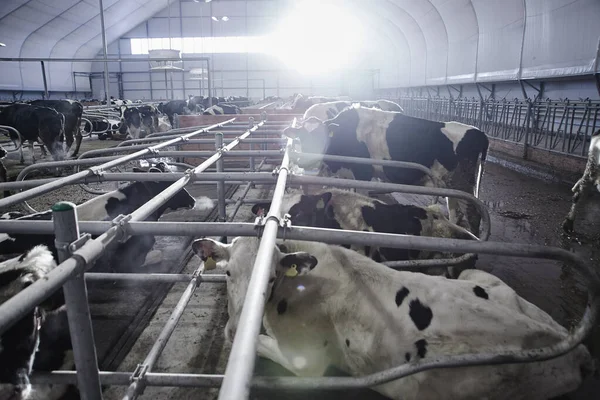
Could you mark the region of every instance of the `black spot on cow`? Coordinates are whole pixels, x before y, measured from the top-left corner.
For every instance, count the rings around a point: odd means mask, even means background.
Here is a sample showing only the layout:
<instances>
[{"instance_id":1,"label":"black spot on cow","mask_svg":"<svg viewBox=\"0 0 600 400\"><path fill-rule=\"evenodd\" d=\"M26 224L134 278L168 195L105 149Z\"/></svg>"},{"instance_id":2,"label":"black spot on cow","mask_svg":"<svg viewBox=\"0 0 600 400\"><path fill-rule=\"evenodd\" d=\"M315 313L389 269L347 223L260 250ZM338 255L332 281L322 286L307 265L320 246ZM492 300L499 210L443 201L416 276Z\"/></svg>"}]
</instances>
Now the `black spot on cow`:
<instances>
[{"instance_id":1,"label":"black spot on cow","mask_svg":"<svg viewBox=\"0 0 600 400\"><path fill-rule=\"evenodd\" d=\"M405 358L406 362L410 362L411 358L411 354L408 352L405 353Z\"/></svg>"},{"instance_id":2,"label":"black spot on cow","mask_svg":"<svg viewBox=\"0 0 600 400\"><path fill-rule=\"evenodd\" d=\"M359 117L358 112L354 109L349 109L339 114L335 118L330 121L340 126L332 128L333 135L330 139L326 153L330 155L337 155L353 157L370 158L368 148L364 142L359 142L357 136L357 130L359 123ZM327 161L326 164L328 165L331 172L335 173L342 168L346 168L352 171L356 179L370 181L374 175L373 165L364 165L342 162L337 162Z\"/></svg>"},{"instance_id":3,"label":"black spot on cow","mask_svg":"<svg viewBox=\"0 0 600 400\"><path fill-rule=\"evenodd\" d=\"M280 315L286 312L287 308L287 301L284 299L282 299L277 305L277 311L279 315Z\"/></svg>"},{"instance_id":4,"label":"black spot on cow","mask_svg":"<svg viewBox=\"0 0 600 400\"><path fill-rule=\"evenodd\" d=\"M456 167L457 161L452 142L440 131L446 124L408 116L398 113L389 124L385 133L391 159L417 163L431 168L436 160L445 168L450 171ZM384 172L388 179L395 183L414 183L423 177L423 173L417 170L383 167Z\"/></svg>"},{"instance_id":5,"label":"black spot on cow","mask_svg":"<svg viewBox=\"0 0 600 400\"><path fill-rule=\"evenodd\" d=\"M421 339L416 342L415 341L416 350L417 348L417 353L420 358L424 358L427 352L427 342L425 339Z\"/></svg>"},{"instance_id":6,"label":"black spot on cow","mask_svg":"<svg viewBox=\"0 0 600 400\"><path fill-rule=\"evenodd\" d=\"M346 339L345 342L348 348L349 346L350 348L350 343L349 339Z\"/></svg>"},{"instance_id":7,"label":"black spot on cow","mask_svg":"<svg viewBox=\"0 0 600 400\"><path fill-rule=\"evenodd\" d=\"M488 298L489 300L489 296L487 293L483 288L479 286L475 286L473 289L474 292L476 296L487 300Z\"/></svg>"},{"instance_id":8,"label":"black spot on cow","mask_svg":"<svg viewBox=\"0 0 600 400\"><path fill-rule=\"evenodd\" d=\"M322 346L326 347L328 345L328 341L326 339L324 342L324 345Z\"/></svg>"},{"instance_id":9,"label":"black spot on cow","mask_svg":"<svg viewBox=\"0 0 600 400\"><path fill-rule=\"evenodd\" d=\"M230 270L229 272L227 269L226 274L227 276L231 276ZM202 261L207 261L205 260L204 260Z\"/></svg>"},{"instance_id":10,"label":"black spot on cow","mask_svg":"<svg viewBox=\"0 0 600 400\"><path fill-rule=\"evenodd\" d=\"M406 287L402 287L401 289L397 291L395 298L395 303L399 308L403 301L409 293L409 291Z\"/></svg>"},{"instance_id":11,"label":"black spot on cow","mask_svg":"<svg viewBox=\"0 0 600 400\"><path fill-rule=\"evenodd\" d=\"M432 310L427 306L422 304L419 299L411 300L409 307L410 307L409 314L416 327L421 331L425 329L430 325L433 315Z\"/></svg>"}]
</instances>

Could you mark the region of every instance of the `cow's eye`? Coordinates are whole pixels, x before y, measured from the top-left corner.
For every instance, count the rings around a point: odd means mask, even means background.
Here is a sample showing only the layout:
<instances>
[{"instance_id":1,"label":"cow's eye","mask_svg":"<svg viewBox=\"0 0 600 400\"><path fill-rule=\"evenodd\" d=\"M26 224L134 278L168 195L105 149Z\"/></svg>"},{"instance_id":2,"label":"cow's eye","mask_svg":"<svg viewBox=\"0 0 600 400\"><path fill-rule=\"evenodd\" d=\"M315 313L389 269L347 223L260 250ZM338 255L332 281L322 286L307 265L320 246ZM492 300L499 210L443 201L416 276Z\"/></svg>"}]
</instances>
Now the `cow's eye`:
<instances>
[{"instance_id":1,"label":"cow's eye","mask_svg":"<svg viewBox=\"0 0 600 400\"><path fill-rule=\"evenodd\" d=\"M230 272L227 270L226 273L227 276L231 276Z\"/></svg>"}]
</instances>

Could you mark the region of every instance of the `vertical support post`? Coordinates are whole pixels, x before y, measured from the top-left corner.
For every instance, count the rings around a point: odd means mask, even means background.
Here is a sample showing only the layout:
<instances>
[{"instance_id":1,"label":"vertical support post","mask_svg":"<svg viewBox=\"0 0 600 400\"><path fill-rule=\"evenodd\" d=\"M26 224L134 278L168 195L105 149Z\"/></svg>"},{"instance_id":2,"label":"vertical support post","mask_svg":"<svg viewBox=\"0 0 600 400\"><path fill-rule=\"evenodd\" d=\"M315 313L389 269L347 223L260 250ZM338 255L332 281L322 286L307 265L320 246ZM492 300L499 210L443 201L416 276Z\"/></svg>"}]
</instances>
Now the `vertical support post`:
<instances>
[{"instance_id":1,"label":"vertical support post","mask_svg":"<svg viewBox=\"0 0 600 400\"><path fill-rule=\"evenodd\" d=\"M255 170L255 162L254 157L250 156L249 161L249 168L251 172L254 172ZM249 128L247 129L252 129L254 126L254 119L255 118L251 117L249 119ZM250 146L249 150L251 151L254 150L253 142L248 145Z\"/></svg>"},{"instance_id":2,"label":"vertical support post","mask_svg":"<svg viewBox=\"0 0 600 400\"><path fill-rule=\"evenodd\" d=\"M207 86L208 104L209 108L213 105L212 102L212 82L211 80L212 78L210 61L209 59L206 60L207 66ZM211 1L211 5L212 7L212 3Z\"/></svg>"},{"instance_id":3,"label":"vertical support post","mask_svg":"<svg viewBox=\"0 0 600 400\"><path fill-rule=\"evenodd\" d=\"M532 117L533 107L532 102L530 99L526 99L527 103L527 112L525 130L525 134L523 150L523 159L527 159L528 158L528 154L529 140L532 122Z\"/></svg>"},{"instance_id":4,"label":"vertical support post","mask_svg":"<svg viewBox=\"0 0 600 400\"><path fill-rule=\"evenodd\" d=\"M78 386L83 400L102 400L102 396L96 354L84 275L84 267L78 275L66 282L63 286L71 339L73 347L74 357L77 372ZM69 244L79 238L79 230L75 204L68 202L59 202L52 207L55 235L59 261L63 262L70 257Z\"/></svg>"},{"instance_id":5,"label":"vertical support post","mask_svg":"<svg viewBox=\"0 0 600 400\"><path fill-rule=\"evenodd\" d=\"M149 72L150 93L150 100L153 100L153 84L152 73L152 69L150 69ZM149 32L149 24L147 20L145 24L146 30L146 38L148 38L150 37Z\"/></svg>"},{"instance_id":6,"label":"vertical support post","mask_svg":"<svg viewBox=\"0 0 600 400\"><path fill-rule=\"evenodd\" d=\"M165 88L165 97L168 101L169 98L168 91L168 82L167 71L165 68L164 72ZM171 100L173 100L172 98Z\"/></svg>"},{"instance_id":7,"label":"vertical support post","mask_svg":"<svg viewBox=\"0 0 600 400\"><path fill-rule=\"evenodd\" d=\"M102 45L104 61L104 79L105 99L108 105L110 105L109 100L110 96L109 95L109 81L108 62L106 61L107 57L107 48L105 27L104 14L103 4L103 0L99 0L99 9L100 13L101 29Z\"/></svg>"},{"instance_id":8,"label":"vertical support post","mask_svg":"<svg viewBox=\"0 0 600 400\"><path fill-rule=\"evenodd\" d=\"M267 98L266 97L266 88L265 79L262 79L263 93L263 99Z\"/></svg>"},{"instance_id":9,"label":"vertical support post","mask_svg":"<svg viewBox=\"0 0 600 400\"><path fill-rule=\"evenodd\" d=\"M49 98L48 91L46 73L45 68L44 61L40 61L41 63L41 67L43 80L44 90L44 99L48 99Z\"/></svg>"},{"instance_id":10,"label":"vertical support post","mask_svg":"<svg viewBox=\"0 0 600 400\"><path fill-rule=\"evenodd\" d=\"M174 92L173 76L173 72L171 70L170 73L170 77L171 93L171 99L175 99Z\"/></svg>"},{"instance_id":11,"label":"vertical support post","mask_svg":"<svg viewBox=\"0 0 600 400\"><path fill-rule=\"evenodd\" d=\"M217 191L218 207L219 221L223 222L227 221L226 209L225 198L225 181L217 181ZM223 146L223 133L217 132L215 135L215 150L221 153ZM216 169L217 173L223 172L223 157L221 156L216 162ZM223 243L227 243L227 236L222 238Z\"/></svg>"}]
</instances>

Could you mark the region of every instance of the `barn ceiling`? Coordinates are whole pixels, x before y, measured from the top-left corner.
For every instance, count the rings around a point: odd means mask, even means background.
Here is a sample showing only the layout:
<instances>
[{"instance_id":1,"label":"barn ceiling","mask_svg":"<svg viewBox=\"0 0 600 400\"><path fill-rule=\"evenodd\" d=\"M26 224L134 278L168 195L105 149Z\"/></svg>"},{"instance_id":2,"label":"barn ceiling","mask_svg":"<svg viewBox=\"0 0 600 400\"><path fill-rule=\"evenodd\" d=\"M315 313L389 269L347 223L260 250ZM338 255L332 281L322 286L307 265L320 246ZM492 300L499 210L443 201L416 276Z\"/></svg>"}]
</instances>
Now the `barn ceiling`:
<instances>
[{"instance_id":1,"label":"barn ceiling","mask_svg":"<svg viewBox=\"0 0 600 400\"><path fill-rule=\"evenodd\" d=\"M588 74L598 69L597 45L600 33L600 1L592 0L330 0L356 12L373 34L380 36L394 54L400 73L412 77L424 75L422 79L410 79L410 85L455 83L529 78L540 76ZM94 57L102 50L98 4L98 0L0 0L0 42L7 46L0 48L0 57ZM107 41L111 43L167 7L167 0L104 0ZM230 6L233 11L245 2L241 0L213 0L212 4L222 9ZM253 9L260 11L264 3L290 4L291 0L248 0Z\"/></svg>"}]
</instances>

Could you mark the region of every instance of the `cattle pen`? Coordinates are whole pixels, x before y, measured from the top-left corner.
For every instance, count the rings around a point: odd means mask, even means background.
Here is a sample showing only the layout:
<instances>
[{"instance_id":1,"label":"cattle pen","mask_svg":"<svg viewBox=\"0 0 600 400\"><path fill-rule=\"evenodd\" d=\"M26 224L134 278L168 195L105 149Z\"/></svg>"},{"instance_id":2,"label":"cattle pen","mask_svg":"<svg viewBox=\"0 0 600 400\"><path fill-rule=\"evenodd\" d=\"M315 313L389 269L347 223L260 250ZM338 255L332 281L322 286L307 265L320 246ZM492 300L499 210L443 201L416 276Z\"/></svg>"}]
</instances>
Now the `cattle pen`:
<instances>
[{"instance_id":1,"label":"cattle pen","mask_svg":"<svg viewBox=\"0 0 600 400\"><path fill-rule=\"evenodd\" d=\"M53 206L53 221L0 221L0 232L55 234L61 264L43 278L0 305L0 332L4 332L22 316L63 286L71 330L74 334L73 351L77 370L33 374L32 383L77 384L84 399L103 399L101 386L126 386L127 390L123 399L136 399L147 387L158 386L183 387L220 387L219 399L248 399L250 388L273 389L318 389L335 390L370 387L431 369L484 365L528 363L556 358L573 349L587 337L596 324L600 305L600 284L597 273L589 262L576 254L557 247L490 241L491 221L486 205L468 193L447 189L317 177L297 174L292 166L298 155L293 140L282 137L282 128L295 123L296 116L258 111L246 120L225 116L203 118L208 126L184 127L164 135L139 140L131 145L85 153L77 160L51 162L34 165L23 170L17 182L0 184L0 189L23 190L12 196L0 200L0 208L20 203L67 185L131 181L162 181L171 183L168 188L132 213L106 222L78 221L75 208L66 202ZM466 253L460 259L394 262L393 268L424 267L462 262L478 254L553 260L569 264L585 277L588 290L587 307L579 323L563 340L551 346L499 353L449 356L428 359L358 377L275 377L253 376L257 343L266 297L267 281L276 238L315 241L333 244L384 245L388 247ZM193 295L205 285L224 285L227 277L223 274L204 274L203 262L192 274L108 273L86 272L100 255L131 236L144 234L160 236L211 237L259 236L261 240L239 324L224 374L190 374L179 371L157 372L153 369ZM482 214L483 230L477 241L435 238L356 231L345 231L295 226L280 212L285 188L293 185L325 185L334 187L457 198L473 203ZM132 371L99 371L86 290L86 281L127 281L139 283L187 283L186 288L147 354ZM218 222L144 222L144 219L185 186L216 185ZM134 160L161 158L203 159L195 165L184 163L188 168L185 172L173 173L105 172ZM271 209L266 216L257 218L254 223L233 222L233 217L241 205L255 203L262 199L245 198L251 187L259 184L273 186ZM59 167L87 168L71 175L55 179L25 179L31 169ZM225 182L246 185L238 200L225 200ZM425 168L414 164L380 160L366 160L371 164L402 168ZM248 160L247 167L227 169L228 160ZM256 172L270 159L273 172ZM226 215L226 203L235 206L234 215ZM343 157L344 161L360 163L365 159ZM215 150L194 150L214 146ZM248 146L248 150L236 150L242 145ZM263 160L258 167L255 160Z\"/></svg>"}]
</instances>

